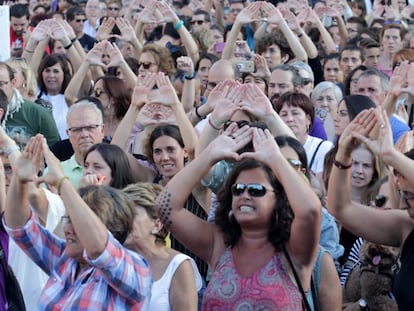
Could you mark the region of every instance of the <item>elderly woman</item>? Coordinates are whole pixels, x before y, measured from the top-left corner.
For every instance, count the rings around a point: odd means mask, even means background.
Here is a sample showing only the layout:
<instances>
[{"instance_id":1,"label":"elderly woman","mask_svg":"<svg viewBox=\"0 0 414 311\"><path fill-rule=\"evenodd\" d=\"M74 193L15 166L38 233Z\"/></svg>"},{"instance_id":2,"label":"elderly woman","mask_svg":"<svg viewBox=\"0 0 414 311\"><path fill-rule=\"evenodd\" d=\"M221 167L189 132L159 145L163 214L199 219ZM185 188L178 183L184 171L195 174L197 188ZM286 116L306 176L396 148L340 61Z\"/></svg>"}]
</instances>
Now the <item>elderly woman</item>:
<instances>
[{"instance_id":1,"label":"elderly woman","mask_svg":"<svg viewBox=\"0 0 414 311\"><path fill-rule=\"evenodd\" d=\"M270 310L303 310L304 292L310 290L310 282L313 264L318 247L321 207L320 202L306 181L297 173L280 151L273 137L268 130L255 129L245 126L240 129L234 122L188 165L173 177L158 198L161 220L181 242L213 267L212 276L203 298L203 310L235 310L242 307L255 310L265 307ZM194 187L209 170L212 165L223 158L240 160L233 169L218 197L219 206L216 213L215 223L208 223L183 209L184 203ZM252 139L254 151L239 155L237 151L246 145Z\"/></svg>"},{"instance_id":2,"label":"elderly woman","mask_svg":"<svg viewBox=\"0 0 414 311\"><path fill-rule=\"evenodd\" d=\"M324 127L327 134L328 140L333 142L335 137L334 128L334 120L339 103L342 99L343 95L341 89L334 83L327 81L323 81L316 86L313 91L310 98L315 108L315 112L316 116L320 118L323 122Z\"/></svg>"},{"instance_id":3,"label":"elderly woman","mask_svg":"<svg viewBox=\"0 0 414 311\"><path fill-rule=\"evenodd\" d=\"M57 306L61 309L110 310L139 310L148 303L152 282L149 265L143 257L126 249L122 244L133 227L133 205L121 191L102 186L91 186L82 189L79 195L61 169L60 163L47 147L41 134L31 139L19 159L16 173L13 178L8 192L4 223L9 234L15 241L50 277L41 295L37 310L51 310ZM67 215L62 217L65 240L59 238L40 225L35 219L29 207L28 198L28 185L29 181L45 182L50 186L55 186L66 207ZM48 174L37 179L35 164L42 159L42 148L48 167Z\"/></svg>"}]
</instances>

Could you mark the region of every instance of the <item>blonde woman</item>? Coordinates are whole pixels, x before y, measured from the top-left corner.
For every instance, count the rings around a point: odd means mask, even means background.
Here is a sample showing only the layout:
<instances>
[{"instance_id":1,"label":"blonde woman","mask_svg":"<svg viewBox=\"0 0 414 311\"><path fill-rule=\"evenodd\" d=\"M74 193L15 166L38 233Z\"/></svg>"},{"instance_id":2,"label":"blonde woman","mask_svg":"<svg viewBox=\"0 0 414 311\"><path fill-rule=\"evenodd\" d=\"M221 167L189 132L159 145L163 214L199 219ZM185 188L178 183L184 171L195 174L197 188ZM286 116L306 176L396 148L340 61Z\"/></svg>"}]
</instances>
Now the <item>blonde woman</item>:
<instances>
[{"instance_id":1,"label":"blonde woman","mask_svg":"<svg viewBox=\"0 0 414 311\"><path fill-rule=\"evenodd\" d=\"M37 86L36 77L27 62L24 58L10 58L6 63L11 66L15 74L16 81L15 88L19 91L23 98L33 101L36 99Z\"/></svg>"},{"instance_id":2,"label":"blonde woman","mask_svg":"<svg viewBox=\"0 0 414 311\"><path fill-rule=\"evenodd\" d=\"M154 282L152 288L149 310L167 311L182 310L197 311L197 293L202 287L202 278L193 259L188 256L165 246L165 240L168 232L164 227L159 217L155 201L157 197L162 191L163 187L157 184L149 183L136 183L128 186L123 190L134 204L134 213L133 228L123 245L135 251L147 259L152 269Z\"/></svg>"}]
</instances>

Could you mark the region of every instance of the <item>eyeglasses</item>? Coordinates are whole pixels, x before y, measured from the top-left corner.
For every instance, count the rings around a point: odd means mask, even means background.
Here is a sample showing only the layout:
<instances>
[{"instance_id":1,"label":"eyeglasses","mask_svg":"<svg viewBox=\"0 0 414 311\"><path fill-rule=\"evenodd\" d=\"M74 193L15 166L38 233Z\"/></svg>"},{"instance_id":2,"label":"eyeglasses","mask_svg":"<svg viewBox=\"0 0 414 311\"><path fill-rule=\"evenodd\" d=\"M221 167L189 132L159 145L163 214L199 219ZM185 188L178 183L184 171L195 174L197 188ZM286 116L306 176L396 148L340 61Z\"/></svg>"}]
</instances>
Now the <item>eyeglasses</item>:
<instances>
[{"instance_id":1,"label":"eyeglasses","mask_svg":"<svg viewBox=\"0 0 414 311\"><path fill-rule=\"evenodd\" d=\"M114 11L118 11L121 10L117 7L108 7L107 10Z\"/></svg>"},{"instance_id":2,"label":"eyeglasses","mask_svg":"<svg viewBox=\"0 0 414 311\"><path fill-rule=\"evenodd\" d=\"M287 159L287 160L292 167L296 170L301 170L302 168L302 162L300 160L294 159Z\"/></svg>"},{"instance_id":3,"label":"eyeglasses","mask_svg":"<svg viewBox=\"0 0 414 311\"><path fill-rule=\"evenodd\" d=\"M224 130L225 130L233 123L237 123L239 129L240 128L241 128L246 125L250 125L250 122L246 120L235 121L229 120L224 123Z\"/></svg>"},{"instance_id":4,"label":"eyeglasses","mask_svg":"<svg viewBox=\"0 0 414 311\"><path fill-rule=\"evenodd\" d=\"M148 70L152 65L154 65L153 63L149 62L139 62L139 67L141 67L141 65L144 69Z\"/></svg>"},{"instance_id":5,"label":"eyeglasses","mask_svg":"<svg viewBox=\"0 0 414 311\"><path fill-rule=\"evenodd\" d=\"M400 20L388 20L386 21L385 21L383 25L401 25L402 23L402 21Z\"/></svg>"},{"instance_id":6,"label":"eyeglasses","mask_svg":"<svg viewBox=\"0 0 414 311\"><path fill-rule=\"evenodd\" d=\"M98 98L103 94L107 94L101 89L95 89L94 91L93 89L93 94L94 94L96 98Z\"/></svg>"},{"instance_id":7,"label":"eyeglasses","mask_svg":"<svg viewBox=\"0 0 414 311\"><path fill-rule=\"evenodd\" d=\"M84 22L87 20L85 19L75 19L75 22L80 23L80 22Z\"/></svg>"},{"instance_id":8,"label":"eyeglasses","mask_svg":"<svg viewBox=\"0 0 414 311\"><path fill-rule=\"evenodd\" d=\"M85 130L90 133L92 132L101 126L101 124L94 124L90 125L77 127L74 127L68 128L68 131L71 133L75 134L79 134Z\"/></svg>"},{"instance_id":9,"label":"eyeglasses","mask_svg":"<svg viewBox=\"0 0 414 311\"><path fill-rule=\"evenodd\" d=\"M0 88L8 84L10 81L0 81Z\"/></svg>"},{"instance_id":10,"label":"eyeglasses","mask_svg":"<svg viewBox=\"0 0 414 311\"><path fill-rule=\"evenodd\" d=\"M195 21L191 21L190 24L193 25L198 24L196 25L201 25L205 22L201 20L197 20Z\"/></svg>"},{"instance_id":11,"label":"eyeglasses","mask_svg":"<svg viewBox=\"0 0 414 311\"><path fill-rule=\"evenodd\" d=\"M61 217L61 222L62 226L69 225L70 225L72 224L71 220L69 216L66 215Z\"/></svg>"},{"instance_id":12,"label":"eyeglasses","mask_svg":"<svg viewBox=\"0 0 414 311\"><path fill-rule=\"evenodd\" d=\"M249 184L245 185L247 184L236 183L231 186L231 189L232 195L237 196L241 196L245 191L247 188L248 194L252 197L263 197L266 193L268 191L274 192L274 190L265 188L263 185L253 183Z\"/></svg>"}]
</instances>

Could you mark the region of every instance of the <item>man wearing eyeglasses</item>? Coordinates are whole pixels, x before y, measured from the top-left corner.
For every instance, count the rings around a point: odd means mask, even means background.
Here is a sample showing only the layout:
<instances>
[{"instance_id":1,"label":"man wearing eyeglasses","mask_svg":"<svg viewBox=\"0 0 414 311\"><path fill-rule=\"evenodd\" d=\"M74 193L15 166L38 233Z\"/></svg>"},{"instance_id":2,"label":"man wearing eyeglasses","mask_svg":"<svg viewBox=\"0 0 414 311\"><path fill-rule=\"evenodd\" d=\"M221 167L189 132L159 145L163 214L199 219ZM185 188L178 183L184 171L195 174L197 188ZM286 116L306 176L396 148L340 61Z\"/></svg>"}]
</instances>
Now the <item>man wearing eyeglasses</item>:
<instances>
[{"instance_id":1,"label":"man wearing eyeglasses","mask_svg":"<svg viewBox=\"0 0 414 311\"><path fill-rule=\"evenodd\" d=\"M67 133L74 152L71 158L65 161L61 162L62 167L65 174L76 188L79 188L79 182L83 175L84 156L91 146L98 143L101 143L104 137L104 127L102 113L96 105L96 104L86 100L81 100L81 101L72 105L67 114Z\"/></svg>"},{"instance_id":2,"label":"man wearing eyeglasses","mask_svg":"<svg viewBox=\"0 0 414 311\"><path fill-rule=\"evenodd\" d=\"M66 18L69 24L75 32L76 36L86 53L93 48L95 39L92 37L84 33L83 28L84 24L86 20L86 16L84 10L80 7L72 7L67 10L66 14Z\"/></svg>"},{"instance_id":3,"label":"man wearing eyeglasses","mask_svg":"<svg viewBox=\"0 0 414 311\"><path fill-rule=\"evenodd\" d=\"M23 98L19 91L15 88L16 80L13 69L6 63L0 62L0 88L5 94L7 98L8 104L6 109L0 108L0 117L4 121L8 134L23 144L26 143L29 138L39 133L43 134L46 139L49 146L51 146L60 140L56 125L56 124L50 111Z\"/></svg>"},{"instance_id":4,"label":"man wearing eyeglasses","mask_svg":"<svg viewBox=\"0 0 414 311\"><path fill-rule=\"evenodd\" d=\"M208 12L205 11L200 9L197 9L192 16L190 24L191 24L191 31L193 32L198 29L201 28L209 29L210 25L210 17L208 13Z\"/></svg>"}]
</instances>

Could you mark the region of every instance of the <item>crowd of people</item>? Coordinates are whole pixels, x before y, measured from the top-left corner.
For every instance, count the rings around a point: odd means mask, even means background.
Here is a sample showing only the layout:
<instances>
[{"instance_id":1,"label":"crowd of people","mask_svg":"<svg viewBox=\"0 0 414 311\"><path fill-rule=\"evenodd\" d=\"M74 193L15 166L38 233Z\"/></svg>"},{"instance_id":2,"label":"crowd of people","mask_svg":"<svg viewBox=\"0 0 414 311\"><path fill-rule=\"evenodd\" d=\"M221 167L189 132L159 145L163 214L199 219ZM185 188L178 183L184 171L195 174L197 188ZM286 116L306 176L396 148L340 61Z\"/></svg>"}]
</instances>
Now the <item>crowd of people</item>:
<instances>
[{"instance_id":1,"label":"crowd of people","mask_svg":"<svg viewBox=\"0 0 414 311\"><path fill-rule=\"evenodd\" d=\"M413 277L414 221L414 109L414 5L411 1L349 0L290 0L284 1L222 0L20 0L6 3L10 12L10 59L0 63L0 189L0 250L16 277L27 310L343 310L413 310L414 298L410 291ZM361 267L361 281L370 273L381 273L392 280L393 289L377 283L377 292L389 297L390 305L376 305L368 282L361 284L360 295L352 301L342 299L354 268ZM383 268L384 253L374 253L367 267L363 243L376 243L380 249L395 248L400 257L391 267ZM9 275L3 266L0 273L0 311L9 309L13 303L8 293Z\"/></svg>"}]
</instances>

